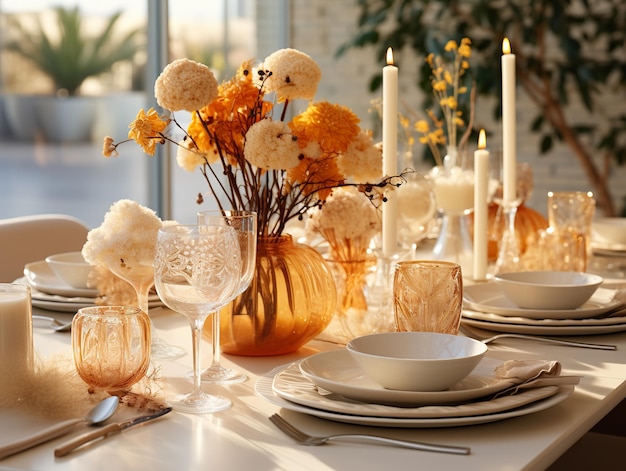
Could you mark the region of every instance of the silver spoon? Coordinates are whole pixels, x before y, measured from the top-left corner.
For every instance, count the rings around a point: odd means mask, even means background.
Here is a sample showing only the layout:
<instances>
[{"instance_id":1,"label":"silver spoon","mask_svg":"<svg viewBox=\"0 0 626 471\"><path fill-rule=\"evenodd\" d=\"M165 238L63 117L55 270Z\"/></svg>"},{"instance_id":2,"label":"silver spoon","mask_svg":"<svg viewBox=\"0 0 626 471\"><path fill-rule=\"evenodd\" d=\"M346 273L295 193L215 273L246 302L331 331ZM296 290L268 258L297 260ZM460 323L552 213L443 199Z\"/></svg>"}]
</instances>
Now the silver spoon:
<instances>
[{"instance_id":1,"label":"silver spoon","mask_svg":"<svg viewBox=\"0 0 626 471\"><path fill-rule=\"evenodd\" d=\"M0 448L0 460L6 457L46 442L50 440L66 434L79 423L85 423L92 425L100 423L111 417L117 408L119 401L118 396L110 396L100 402L93 408L88 413L84 418L71 419L53 425L40 431L35 434Z\"/></svg>"},{"instance_id":2,"label":"silver spoon","mask_svg":"<svg viewBox=\"0 0 626 471\"><path fill-rule=\"evenodd\" d=\"M66 322L59 321L58 319L46 316L38 315L33 314L32 316L34 320L35 319L48 321L51 323L49 327L53 330L60 332L65 332L71 330L72 321Z\"/></svg>"}]
</instances>

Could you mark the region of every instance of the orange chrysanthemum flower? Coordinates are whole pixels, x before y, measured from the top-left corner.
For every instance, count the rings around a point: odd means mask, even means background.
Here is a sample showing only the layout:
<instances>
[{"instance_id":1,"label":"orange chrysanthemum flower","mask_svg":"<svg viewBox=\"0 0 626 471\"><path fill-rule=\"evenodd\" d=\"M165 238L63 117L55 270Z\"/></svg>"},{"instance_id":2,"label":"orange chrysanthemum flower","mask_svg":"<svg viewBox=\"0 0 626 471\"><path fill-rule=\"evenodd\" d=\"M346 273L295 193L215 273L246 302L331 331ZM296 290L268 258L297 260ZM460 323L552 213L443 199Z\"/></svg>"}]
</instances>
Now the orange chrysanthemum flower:
<instances>
[{"instance_id":1,"label":"orange chrysanthemum flower","mask_svg":"<svg viewBox=\"0 0 626 471\"><path fill-rule=\"evenodd\" d=\"M333 188L343 184L345 180L338 168L335 157L326 156L315 160L310 158L303 158L299 165L294 168L287 171L287 178L291 187L299 186L304 195L312 195L316 193L318 199L324 201L330 194Z\"/></svg>"},{"instance_id":2,"label":"orange chrysanthemum flower","mask_svg":"<svg viewBox=\"0 0 626 471\"><path fill-rule=\"evenodd\" d=\"M305 112L294 118L290 124L291 129L298 138L301 148L305 148L309 141L317 141L324 152L346 152L351 142L358 136L360 129L358 125L360 120L349 108L324 101L310 104Z\"/></svg>"},{"instance_id":3,"label":"orange chrysanthemum flower","mask_svg":"<svg viewBox=\"0 0 626 471\"><path fill-rule=\"evenodd\" d=\"M267 115L272 108L272 103L262 100L264 94L253 81L251 69L252 62L248 61L241 66L233 78L218 86L218 97L199 111L200 117L196 112L187 132L192 136L201 151L208 152L221 152L231 165L240 166L242 162L245 136L250 126Z\"/></svg>"},{"instance_id":4,"label":"orange chrysanthemum flower","mask_svg":"<svg viewBox=\"0 0 626 471\"><path fill-rule=\"evenodd\" d=\"M161 135L169 123L169 119L159 116L154 108L150 108L147 113L142 108L138 113L134 121L129 126L130 130L128 134L129 138L134 140L141 146L145 153L152 156L155 154L156 144L163 140L163 136Z\"/></svg>"}]
</instances>

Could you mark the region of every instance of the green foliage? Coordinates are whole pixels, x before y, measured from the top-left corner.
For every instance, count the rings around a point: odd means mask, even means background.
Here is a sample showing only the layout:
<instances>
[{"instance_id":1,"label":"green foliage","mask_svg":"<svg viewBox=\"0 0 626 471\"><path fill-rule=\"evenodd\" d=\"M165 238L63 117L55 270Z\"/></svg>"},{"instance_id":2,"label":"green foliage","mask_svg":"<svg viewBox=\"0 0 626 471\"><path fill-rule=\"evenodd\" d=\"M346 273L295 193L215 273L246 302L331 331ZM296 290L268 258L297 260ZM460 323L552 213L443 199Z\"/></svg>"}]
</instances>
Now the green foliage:
<instances>
[{"instance_id":1,"label":"green foliage","mask_svg":"<svg viewBox=\"0 0 626 471\"><path fill-rule=\"evenodd\" d=\"M376 47L376 57L384 57L384 52L389 45L396 50L411 48L421 57L429 53L441 54L448 39L460 40L464 35L472 39L471 73L477 88L477 95L491 95L497 100L492 115L499 120L501 115L501 80L500 63L502 38L509 37L517 60L518 85L522 86L536 106L536 117L529 128L540 135L540 150L545 153L551 150L556 140L566 140L571 131L578 139L584 139L588 148L609 151L620 164L626 161L626 113L617 114L598 107L598 99L610 86L624 88L626 81L626 61L623 53L626 43L626 2L621 0L430 0L357 0L360 9L357 34L339 49L338 56L350 48ZM591 118L583 121L593 123L580 127L567 122L563 112L575 97L583 104ZM418 64L415 84L425 91L425 96L431 99L430 72L426 64ZM381 77L378 73L370 81L371 91L377 90L381 83Z\"/></svg>"},{"instance_id":2,"label":"green foliage","mask_svg":"<svg viewBox=\"0 0 626 471\"><path fill-rule=\"evenodd\" d=\"M33 62L38 68L52 79L57 90L66 90L69 95L74 95L85 79L108 72L116 62L132 60L138 51L137 38L140 30L134 30L119 38L115 31L115 26L121 15L121 11L109 17L106 26L98 35L86 35L83 20L78 8L68 9L57 7L55 9L59 39L55 41L47 34L42 25L41 19L37 18L37 31L33 34L13 18L10 24L18 34L18 38L9 42L5 47L9 50L15 52Z\"/></svg>"}]
</instances>

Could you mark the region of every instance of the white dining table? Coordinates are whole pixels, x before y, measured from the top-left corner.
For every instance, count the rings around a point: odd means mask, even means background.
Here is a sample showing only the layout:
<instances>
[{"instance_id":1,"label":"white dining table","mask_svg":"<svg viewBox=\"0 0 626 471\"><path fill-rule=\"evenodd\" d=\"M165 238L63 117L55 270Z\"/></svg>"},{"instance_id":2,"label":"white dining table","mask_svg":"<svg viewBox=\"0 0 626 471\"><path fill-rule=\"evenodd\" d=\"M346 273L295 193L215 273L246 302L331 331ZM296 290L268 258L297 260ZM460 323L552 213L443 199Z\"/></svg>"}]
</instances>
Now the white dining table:
<instances>
[{"instance_id":1,"label":"white dining table","mask_svg":"<svg viewBox=\"0 0 626 471\"><path fill-rule=\"evenodd\" d=\"M232 386L205 385L204 390L228 396L234 404L230 409L213 414L195 415L173 412L151 423L129 429L60 458L54 457L54 449L68 439L86 431L79 427L71 434L1 460L0 469L59 470L198 470L214 469L237 470L399 470L429 469L452 470L542 470L550 465L626 397L626 333L576 337L583 341L617 344L616 352L543 344L532 340L510 339L490 346L486 356L497 359L537 359L558 360L563 365L563 374L581 375L582 379L571 396L549 409L523 416L486 424L443 428L381 428L335 422L280 408L255 393L255 385L258 379L274 369L319 352L344 347L327 341L314 340L292 354L266 357L222 356L223 365L245 370L249 378L245 382ZM300 445L277 429L267 418L278 412L295 425L312 434L350 433L369 432L404 439L471 447L471 454L466 456L419 451L360 441L338 441L315 447ZM165 308L154 308L151 315L159 336L165 341L185 348L188 354L174 360L158 360L165 382L165 395L189 391L191 386L188 376L191 366L191 337L189 325L184 317ZM34 347L40 357L71 355L71 334L52 331L38 321L34 330ZM34 309L39 313L69 320L72 314ZM202 360L205 367L210 360L210 345L204 341ZM2 427L2 411L0 411L0 434L19 434L19 430Z\"/></svg>"}]
</instances>

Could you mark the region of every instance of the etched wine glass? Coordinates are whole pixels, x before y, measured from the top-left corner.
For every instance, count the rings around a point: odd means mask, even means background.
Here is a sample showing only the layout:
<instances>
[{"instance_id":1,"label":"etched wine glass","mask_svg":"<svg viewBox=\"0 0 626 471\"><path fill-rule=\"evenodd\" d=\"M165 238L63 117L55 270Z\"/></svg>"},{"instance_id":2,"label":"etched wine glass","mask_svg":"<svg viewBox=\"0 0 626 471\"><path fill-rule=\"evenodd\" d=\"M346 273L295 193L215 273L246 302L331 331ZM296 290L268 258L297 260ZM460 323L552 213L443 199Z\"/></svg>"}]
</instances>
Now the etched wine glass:
<instances>
[{"instance_id":1,"label":"etched wine glass","mask_svg":"<svg viewBox=\"0 0 626 471\"><path fill-rule=\"evenodd\" d=\"M241 273L241 253L236 231L229 227L202 225L169 225L161 228L158 234L155 258L155 283L157 291L163 302L173 310L186 316L190 322L193 347L193 389L191 393L177 396L170 401L175 410L191 413L204 413L215 412L229 408L231 404L231 400L223 396L209 394L202 391L201 384L200 352L202 328L207 316L232 300L236 294Z\"/></svg>"},{"instance_id":2,"label":"etched wine glass","mask_svg":"<svg viewBox=\"0 0 626 471\"><path fill-rule=\"evenodd\" d=\"M198 212L198 225L218 225L232 228L237 232L241 255L242 264L241 269L241 275L236 295L243 293L249 286L255 271L256 257L257 227L257 216L255 212L232 210L228 211L215 210ZM201 373L202 382L208 382L224 384L233 384L245 381L247 377L243 372L230 368L226 368L221 365L220 330L220 311L216 310L212 315L212 364Z\"/></svg>"},{"instance_id":3,"label":"etched wine glass","mask_svg":"<svg viewBox=\"0 0 626 471\"><path fill-rule=\"evenodd\" d=\"M410 249L412 258L416 258L416 250L421 242L427 235L432 223L435 218L437 209L433 182L430 176L415 172L405 175L406 182L397 189L398 211L398 234L399 242L405 247Z\"/></svg>"},{"instance_id":4,"label":"etched wine glass","mask_svg":"<svg viewBox=\"0 0 626 471\"><path fill-rule=\"evenodd\" d=\"M154 267L151 265L132 265L122 262L121 264L107 267L114 275L128 283L134 289L137 299L137 307L147 314L149 313L149 294L154 284ZM185 350L178 346L170 345L159 337L153 323L150 318L151 346L151 357L154 359L168 359L175 358L185 355Z\"/></svg>"}]
</instances>

